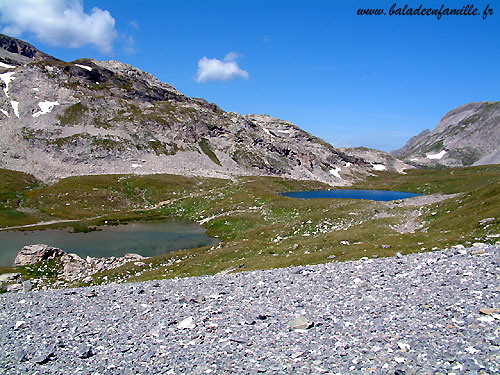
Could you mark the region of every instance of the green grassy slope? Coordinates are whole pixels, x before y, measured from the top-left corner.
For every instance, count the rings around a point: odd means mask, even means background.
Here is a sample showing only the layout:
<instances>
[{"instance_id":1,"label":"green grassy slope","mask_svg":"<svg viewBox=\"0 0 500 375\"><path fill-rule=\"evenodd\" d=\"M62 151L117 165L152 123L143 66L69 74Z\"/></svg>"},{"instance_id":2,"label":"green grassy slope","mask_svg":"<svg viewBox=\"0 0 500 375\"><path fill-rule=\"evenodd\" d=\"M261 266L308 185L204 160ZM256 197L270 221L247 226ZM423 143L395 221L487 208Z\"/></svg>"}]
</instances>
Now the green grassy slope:
<instances>
[{"instance_id":1,"label":"green grassy slope","mask_svg":"<svg viewBox=\"0 0 500 375\"><path fill-rule=\"evenodd\" d=\"M188 276L280 267L327 262L333 256L340 261L364 257L391 256L397 252L408 253L479 241L494 242L498 238L491 236L500 233L500 165L440 170L413 170L404 175L383 172L356 184L354 188L401 190L427 194L438 193L462 193L456 197L424 207L407 206L360 200L336 199L302 200L280 196L279 192L330 188L320 183L311 181L297 181L263 177L245 177L229 180L184 177L169 175L132 176L116 175L72 177L60 181L54 185L34 187L35 181L19 176L15 181L26 181L25 185L13 183L4 188L20 199L22 207L28 207L37 214L26 213L25 221L30 222L42 217L53 219L82 219L82 223L65 225L93 225L114 222L157 219L175 215L203 223L209 235L218 237L222 242L211 247L178 251L146 260L144 266L129 265L94 276L94 283L114 281L143 280L179 276ZM409 221L419 224L414 232L400 233L393 229ZM0 226L19 225L20 221L6 217ZM480 224L481 219L495 218L486 224ZM16 208L0 206L0 212Z\"/></svg>"}]
</instances>

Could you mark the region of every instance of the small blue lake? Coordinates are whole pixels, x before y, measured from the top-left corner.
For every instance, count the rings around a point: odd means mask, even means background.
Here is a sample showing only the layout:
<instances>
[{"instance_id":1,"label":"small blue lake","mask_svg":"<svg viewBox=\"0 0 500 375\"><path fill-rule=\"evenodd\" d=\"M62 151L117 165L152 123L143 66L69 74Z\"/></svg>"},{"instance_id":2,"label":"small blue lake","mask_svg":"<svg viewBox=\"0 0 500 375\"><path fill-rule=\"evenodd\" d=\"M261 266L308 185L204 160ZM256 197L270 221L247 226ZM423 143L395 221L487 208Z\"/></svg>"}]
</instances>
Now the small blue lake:
<instances>
[{"instance_id":1,"label":"small blue lake","mask_svg":"<svg viewBox=\"0 0 500 375\"><path fill-rule=\"evenodd\" d=\"M361 199L379 201L388 201L408 198L422 195L420 194L397 191L371 190L338 189L334 190L308 191L302 191L283 193L281 195L294 198L308 199L323 198L333 198L356 199Z\"/></svg>"}]
</instances>

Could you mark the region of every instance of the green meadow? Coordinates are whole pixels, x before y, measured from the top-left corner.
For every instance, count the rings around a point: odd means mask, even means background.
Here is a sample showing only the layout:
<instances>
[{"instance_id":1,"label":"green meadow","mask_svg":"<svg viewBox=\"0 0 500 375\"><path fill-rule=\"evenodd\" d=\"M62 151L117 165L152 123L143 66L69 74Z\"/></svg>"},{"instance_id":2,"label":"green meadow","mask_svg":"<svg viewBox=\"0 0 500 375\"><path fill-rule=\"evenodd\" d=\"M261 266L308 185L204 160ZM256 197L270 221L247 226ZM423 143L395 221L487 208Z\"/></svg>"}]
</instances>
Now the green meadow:
<instances>
[{"instance_id":1,"label":"green meadow","mask_svg":"<svg viewBox=\"0 0 500 375\"><path fill-rule=\"evenodd\" d=\"M28 174L0 169L0 228L16 227L43 222L57 222L49 225L39 225L36 229L73 226L76 231L84 231L98 225L108 225L140 220L158 220L175 216L198 222L207 230L207 234L218 238L221 243L208 247L181 250L146 259L143 265L127 264L123 267L96 274L90 284L133 281L234 272L359 259L363 257L381 257L440 249L459 244L467 245L476 242L495 243L500 232L500 165L435 170L413 169L403 174L380 172L354 184L351 188L406 191L424 194L457 194L452 197L435 203L412 205L408 204L346 199L314 199L304 200L280 196L281 192L328 189L332 187L315 181L303 181L266 177L240 177L229 180L168 175L102 175L65 178L51 185L44 184ZM49 263L26 267L0 268L0 273L21 272L24 278L43 277L48 287L60 278L58 261ZM27 227L9 230L30 230L34 227Z\"/></svg>"}]
</instances>

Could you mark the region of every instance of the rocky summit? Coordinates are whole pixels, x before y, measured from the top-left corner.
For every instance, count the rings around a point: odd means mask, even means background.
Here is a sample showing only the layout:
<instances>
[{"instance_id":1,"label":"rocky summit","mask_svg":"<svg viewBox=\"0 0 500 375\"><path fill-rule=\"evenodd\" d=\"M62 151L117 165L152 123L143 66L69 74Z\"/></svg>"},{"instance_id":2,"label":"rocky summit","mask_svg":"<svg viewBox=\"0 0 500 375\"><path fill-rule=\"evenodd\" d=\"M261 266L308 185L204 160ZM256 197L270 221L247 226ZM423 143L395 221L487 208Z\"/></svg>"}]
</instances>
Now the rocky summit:
<instances>
[{"instance_id":1,"label":"rocky summit","mask_svg":"<svg viewBox=\"0 0 500 375\"><path fill-rule=\"evenodd\" d=\"M484 102L480 103L470 103L457 108L446 114L432 132L427 129L409 140L403 148L391 152L391 154L413 165L431 167L449 167L494 164L500 163L500 102Z\"/></svg>"},{"instance_id":2,"label":"rocky summit","mask_svg":"<svg viewBox=\"0 0 500 375\"><path fill-rule=\"evenodd\" d=\"M236 175L265 175L316 180L335 185L346 185L374 171L383 169L401 171L409 166L380 151L373 150L360 154L355 151L345 152L302 130L292 123L266 115L242 115L232 112L227 112L203 99L187 97L170 85L162 82L150 74L122 62L87 59L65 62L43 53L28 43L0 34L0 150L1 154L0 167L31 173L42 180L49 181L72 175L127 173L149 174L158 173L220 177L226 178Z\"/></svg>"},{"instance_id":3,"label":"rocky summit","mask_svg":"<svg viewBox=\"0 0 500 375\"><path fill-rule=\"evenodd\" d=\"M259 374L498 374L500 370L500 247L478 243L470 248L459 246L441 251L392 257L261 271L94 287L5 294L0 295L0 366L4 374L67 374L70 368L72 374Z\"/></svg>"}]
</instances>

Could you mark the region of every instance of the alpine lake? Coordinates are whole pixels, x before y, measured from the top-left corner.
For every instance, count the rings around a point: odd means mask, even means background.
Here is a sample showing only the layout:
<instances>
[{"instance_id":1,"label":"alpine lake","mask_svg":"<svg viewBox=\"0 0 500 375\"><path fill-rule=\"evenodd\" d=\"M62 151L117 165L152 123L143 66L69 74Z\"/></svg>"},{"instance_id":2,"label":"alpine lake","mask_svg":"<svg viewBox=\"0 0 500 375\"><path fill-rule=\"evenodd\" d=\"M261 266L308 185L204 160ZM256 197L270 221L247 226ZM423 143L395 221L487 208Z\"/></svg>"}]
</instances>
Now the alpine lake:
<instances>
[{"instance_id":1,"label":"alpine lake","mask_svg":"<svg viewBox=\"0 0 500 375\"><path fill-rule=\"evenodd\" d=\"M61 229L51 229L28 231L0 231L0 266L11 267L17 254L25 245L36 244L45 244L63 249L66 253L75 253L82 257L108 257L112 256L119 257L129 253L135 253L148 257L165 254L176 250L194 248L213 245L219 241L205 234L205 229L196 223L180 219L167 220L139 222L131 222L126 224L92 227L90 231L76 231L71 228ZM299 191L280 194L288 197L304 199L364 199L378 201L388 201L418 196L422 194L397 191L375 190L337 189L333 190Z\"/></svg>"},{"instance_id":2,"label":"alpine lake","mask_svg":"<svg viewBox=\"0 0 500 375\"><path fill-rule=\"evenodd\" d=\"M168 253L175 250L209 246L218 242L216 238L207 236L204 228L197 224L186 220L175 219L158 221L132 222L126 224L92 227L90 231L76 232L71 228L61 229L50 229L30 231L0 231L0 266L11 267L17 254L25 245L36 244L45 244L60 248L67 253L75 253L82 257L90 256L95 257L120 257L128 253L134 253L149 257Z\"/></svg>"},{"instance_id":3,"label":"alpine lake","mask_svg":"<svg viewBox=\"0 0 500 375\"><path fill-rule=\"evenodd\" d=\"M363 199L377 201L389 201L409 198L422 195L414 193L398 191L378 190L367 190L345 189L337 189L335 190L302 191L283 193L281 195L294 198L307 199L330 198L357 199Z\"/></svg>"}]
</instances>

